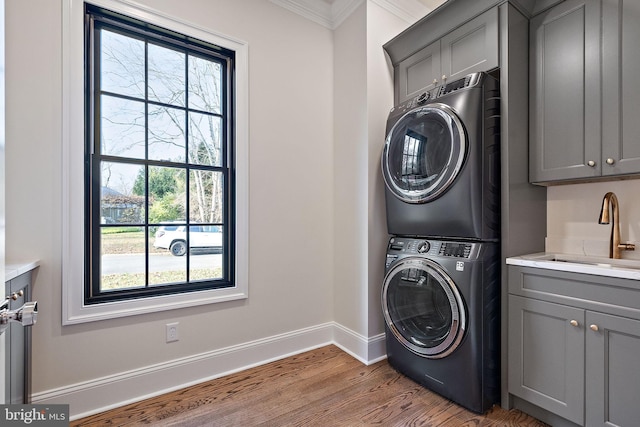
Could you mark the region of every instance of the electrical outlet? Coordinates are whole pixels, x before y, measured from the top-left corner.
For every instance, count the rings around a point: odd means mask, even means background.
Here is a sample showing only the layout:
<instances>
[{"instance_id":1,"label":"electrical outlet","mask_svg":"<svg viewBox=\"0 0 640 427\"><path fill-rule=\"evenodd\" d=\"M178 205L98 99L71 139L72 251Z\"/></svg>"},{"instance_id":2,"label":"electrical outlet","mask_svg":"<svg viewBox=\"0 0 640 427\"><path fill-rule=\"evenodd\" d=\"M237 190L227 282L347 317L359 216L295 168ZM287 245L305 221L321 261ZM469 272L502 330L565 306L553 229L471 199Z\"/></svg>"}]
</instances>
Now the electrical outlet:
<instances>
[{"instance_id":1,"label":"electrical outlet","mask_svg":"<svg viewBox=\"0 0 640 427\"><path fill-rule=\"evenodd\" d=\"M167 343L174 342L179 340L179 332L178 330L179 322L174 322L176 323L172 323L166 324L166 341Z\"/></svg>"}]
</instances>

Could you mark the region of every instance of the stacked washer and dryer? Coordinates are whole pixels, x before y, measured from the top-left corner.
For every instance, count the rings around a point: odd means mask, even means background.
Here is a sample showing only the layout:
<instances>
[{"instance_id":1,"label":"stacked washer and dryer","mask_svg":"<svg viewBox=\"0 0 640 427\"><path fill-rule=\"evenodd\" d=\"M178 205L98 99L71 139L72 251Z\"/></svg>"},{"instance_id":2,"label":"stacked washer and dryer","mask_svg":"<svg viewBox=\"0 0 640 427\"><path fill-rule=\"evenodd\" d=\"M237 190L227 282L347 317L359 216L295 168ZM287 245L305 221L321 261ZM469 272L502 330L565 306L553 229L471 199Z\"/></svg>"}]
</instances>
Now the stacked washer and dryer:
<instances>
[{"instance_id":1,"label":"stacked washer and dryer","mask_svg":"<svg viewBox=\"0 0 640 427\"><path fill-rule=\"evenodd\" d=\"M388 361L396 369L420 384L475 412L483 413L499 399L500 353L499 349L500 307L500 101L498 80L485 73L476 73L435 88L392 108L387 124L387 135L382 157L382 170L384 175L388 233L392 235L388 245L382 296Z\"/></svg>"}]
</instances>

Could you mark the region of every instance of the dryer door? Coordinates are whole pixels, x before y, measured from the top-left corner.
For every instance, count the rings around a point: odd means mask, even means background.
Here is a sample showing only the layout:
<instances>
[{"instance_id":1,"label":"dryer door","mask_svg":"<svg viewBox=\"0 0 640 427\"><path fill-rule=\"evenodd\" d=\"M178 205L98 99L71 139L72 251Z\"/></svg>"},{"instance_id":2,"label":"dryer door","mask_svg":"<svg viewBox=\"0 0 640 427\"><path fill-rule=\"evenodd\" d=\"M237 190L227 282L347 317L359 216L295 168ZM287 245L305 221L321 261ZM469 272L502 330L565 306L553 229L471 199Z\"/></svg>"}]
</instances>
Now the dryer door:
<instances>
[{"instance_id":1,"label":"dryer door","mask_svg":"<svg viewBox=\"0 0 640 427\"><path fill-rule=\"evenodd\" d=\"M467 141L463 125L452 108L444 104L435 103L419 107L408 112L397 121L387 136L382 157L382 165L383 175L386 185L395 196L408 203L426 203L442 195L453 183L462 167L466 155Z\"/></svg>"},{"instance_id":2,"label":"dryer door","mask_svg":"<svg viewBox=\"0 0 640 427\"><path fill-rule=\"evenodd\" d=\"M460 294L454 282L438 264L425 258L410 257L399 261L386 273L382 294L382 302L385 321L391 332L405 347L417 354L430 358L443 358L450 354L460 345L466 326L466 311Z\"/></svg>"}]
</instances>

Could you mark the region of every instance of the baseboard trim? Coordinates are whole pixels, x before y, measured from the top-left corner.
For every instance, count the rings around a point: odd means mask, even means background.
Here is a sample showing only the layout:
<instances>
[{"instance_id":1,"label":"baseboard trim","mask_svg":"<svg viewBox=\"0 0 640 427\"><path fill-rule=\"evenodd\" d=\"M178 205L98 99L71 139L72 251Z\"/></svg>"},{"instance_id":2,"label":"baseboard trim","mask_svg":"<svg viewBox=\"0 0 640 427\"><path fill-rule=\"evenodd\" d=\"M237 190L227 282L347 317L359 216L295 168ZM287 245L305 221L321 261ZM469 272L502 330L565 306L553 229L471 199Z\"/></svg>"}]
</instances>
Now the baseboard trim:
<instances>
[{"instance_id":1,"label":"baseboard trim","mask_svg":"<svg viewBox=\"0 0 640 427\"><path fill-rule=\"evenodd\" d=\"M70 419L74 420L187 387L327 345L334 344L364 364L371 364L385 358L384 334L367 338L335 322L323 324L242 344L121 373L38 393L32 395L32 404L70 404Z\"/></svg>"},{"instance_id":2,"label":"baseboard trim","mask_svg":"<svg viewBox=\"0 0 640 427\"><path fill-rule=\"evenodd\" d=\"M384 333L368 338L353 331L337 323L334 326L333 343L356 359L367 365L375 363L386 358L385 338Z\"/></svg>"}]
</instances>

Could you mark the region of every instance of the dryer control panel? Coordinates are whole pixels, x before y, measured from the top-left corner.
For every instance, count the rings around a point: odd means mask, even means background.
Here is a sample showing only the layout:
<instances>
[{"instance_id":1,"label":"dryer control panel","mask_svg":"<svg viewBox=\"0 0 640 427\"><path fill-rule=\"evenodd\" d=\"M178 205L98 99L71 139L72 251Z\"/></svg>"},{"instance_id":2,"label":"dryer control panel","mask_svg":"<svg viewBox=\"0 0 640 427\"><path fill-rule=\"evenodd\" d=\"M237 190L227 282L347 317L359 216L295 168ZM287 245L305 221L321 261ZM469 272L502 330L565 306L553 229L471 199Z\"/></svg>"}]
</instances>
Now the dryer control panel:
<instances>
[{"instance_id":1,"label":"dryer control panel","mask_svg":"<svg viewBox=\"0 0 640 427\"><path fill-rule=\"evenodd\" d=\"M425 104L429 101L434 101L438 98L458 90L477 86L481 83L482 77L482 73L473 73L452 82L438 86L430 91L426 91L411 99L393 107L390 112L390 116L396 116L407 112L417 107Z\"/></svg>"}]
</instances>

